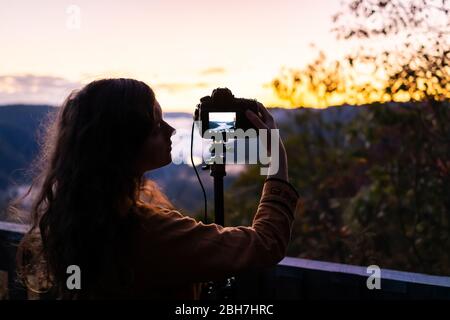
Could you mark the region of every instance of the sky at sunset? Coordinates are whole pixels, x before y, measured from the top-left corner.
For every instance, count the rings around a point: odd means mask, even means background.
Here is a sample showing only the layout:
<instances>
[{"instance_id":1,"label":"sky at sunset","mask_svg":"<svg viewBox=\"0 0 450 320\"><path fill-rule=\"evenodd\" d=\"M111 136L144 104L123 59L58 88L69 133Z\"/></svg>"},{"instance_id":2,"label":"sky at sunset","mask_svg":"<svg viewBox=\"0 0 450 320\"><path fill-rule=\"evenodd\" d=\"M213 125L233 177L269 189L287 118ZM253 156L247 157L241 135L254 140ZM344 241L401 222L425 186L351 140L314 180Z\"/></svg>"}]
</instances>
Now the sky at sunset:
<instances>
[{"instance_id":1,"label":"sky at sunset","mask_svg":"<svg viewBox=\"0 0 450 320\"><path fill-rule=\"evenodd\" d=\"M60 104L69 92L95 79L107 77L130 77L144 81L155 90L157 97L165 111L192 111L200 98L220 86L228 86L238 97L255 98L268 105L283 105L276 98L268 84L279 72L283 66L300 67L312 59L316 52L309 46L313 42L332 57L340 54L341 47L331 32L331 17L339 8L340 0L285 0L209 1L205 0L89 1L82 0L64 1L41 0L37 1L0 1L0 104L13 103L48 103L54 105Z\"/></svg>"}]
</instances>

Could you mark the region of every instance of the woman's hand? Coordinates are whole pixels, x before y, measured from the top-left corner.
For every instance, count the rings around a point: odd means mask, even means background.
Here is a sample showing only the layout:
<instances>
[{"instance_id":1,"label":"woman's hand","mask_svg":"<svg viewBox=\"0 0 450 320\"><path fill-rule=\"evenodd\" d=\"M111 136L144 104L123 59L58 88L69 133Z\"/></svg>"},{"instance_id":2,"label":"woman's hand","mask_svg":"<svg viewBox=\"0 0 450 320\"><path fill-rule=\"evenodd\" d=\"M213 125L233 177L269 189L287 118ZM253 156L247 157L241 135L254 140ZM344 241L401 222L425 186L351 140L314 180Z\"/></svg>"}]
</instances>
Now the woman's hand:
<instances>
[{"instance_id":1,"label":"woman's hand","mask_svg":"<svg viewBox=\"0 0 450 320\"><path fill-rule=\"evenodd\" d=\"M249 109L246 111L246 115L249 120L259 129L277 129L277 126L275 121L269 111L265 108L263 104L257 102L259 116Z\"/></svg>"},{"instance_id":2,"label":"woman's hand","mask_svg":"<svg viewBox=\"0 0 450 320\"><path fill-rule=\"evenodd\" d=\"M280 136L279 141L278 155L271 155L271 149L272 149L270 144L271 140L271 130L275 129L276 131L278 128L276 122L273 117L267 109L261 103L257 102L258 108L258 113L262 116L260 117L251 110L246 110L246 115L247 117L257 129L268 130L268 151L271 156L278 156L279 164L277 172L268 175L268 178L273 177L287 181L288 181L288 171L287 156L284 145ZM274 170L269 170L270 173Z\"/></svg>"},{"instance_id":3,"label":"woman's hand","mask_svg":"<svg viewBox=\"0 0 450 320\"><path fill-rule=\"evenodd\" d=\"M267 148L269 156L271 155L271 130L277 130L278 128L276 123L273 117L267 109L261 103L257 102L259 116L251 110L246 110L246 115L247 117L257 129L263 130L267 130L267 135L268 139ZM280 143L282 143L281 140L280 138Z\"/></svg>"}]
</instances>

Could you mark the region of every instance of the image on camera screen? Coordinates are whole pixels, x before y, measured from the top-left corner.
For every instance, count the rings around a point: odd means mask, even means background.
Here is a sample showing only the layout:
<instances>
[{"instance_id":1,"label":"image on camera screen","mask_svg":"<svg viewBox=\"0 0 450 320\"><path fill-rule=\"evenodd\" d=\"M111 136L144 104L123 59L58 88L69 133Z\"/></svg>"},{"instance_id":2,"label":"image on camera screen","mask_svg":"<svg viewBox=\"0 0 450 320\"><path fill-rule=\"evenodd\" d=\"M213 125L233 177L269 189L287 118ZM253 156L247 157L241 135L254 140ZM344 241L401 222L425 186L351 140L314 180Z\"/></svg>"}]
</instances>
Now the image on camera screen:
<instances>
[{"instance_id":1,"label":"image on camera screen","mask_svg":"<svg viewBox=\"0 0 450 320\"><path fill-rule=\"evenodd\" d=\"M236 128L236 113L234 112L210 112L209 115L209 129L216 131L229 132L233 132Z\"/></svg>"}]
</instances>

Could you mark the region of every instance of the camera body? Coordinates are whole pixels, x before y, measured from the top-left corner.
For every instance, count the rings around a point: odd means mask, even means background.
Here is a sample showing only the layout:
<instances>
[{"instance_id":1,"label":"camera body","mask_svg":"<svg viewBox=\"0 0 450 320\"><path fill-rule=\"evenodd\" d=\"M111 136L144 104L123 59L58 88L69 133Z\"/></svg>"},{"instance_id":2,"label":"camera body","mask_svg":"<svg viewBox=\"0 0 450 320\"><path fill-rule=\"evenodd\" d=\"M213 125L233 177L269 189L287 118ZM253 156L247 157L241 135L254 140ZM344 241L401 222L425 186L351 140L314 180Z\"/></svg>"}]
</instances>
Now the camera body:
<instances>
[{"instance_id":1,"label":"camera body","mask_svg":"<svg viewBox=\"0 0 450 320\"><path fill-rule=\"evenodd\" d=\"M250 109L262 118L262 116L258 109L257 101L252 99L236 98L228 88L215 88L210 96L206 96L200 99L200 104L197 105L194 116L194 121L201 121L202 125L200 133L202 137L206 131L217 131L225 133L232 132L237 129L246 130L252 128L258 132L257 128L248 120L245 114L246 110Z\"/></svg>"}]
</instances>

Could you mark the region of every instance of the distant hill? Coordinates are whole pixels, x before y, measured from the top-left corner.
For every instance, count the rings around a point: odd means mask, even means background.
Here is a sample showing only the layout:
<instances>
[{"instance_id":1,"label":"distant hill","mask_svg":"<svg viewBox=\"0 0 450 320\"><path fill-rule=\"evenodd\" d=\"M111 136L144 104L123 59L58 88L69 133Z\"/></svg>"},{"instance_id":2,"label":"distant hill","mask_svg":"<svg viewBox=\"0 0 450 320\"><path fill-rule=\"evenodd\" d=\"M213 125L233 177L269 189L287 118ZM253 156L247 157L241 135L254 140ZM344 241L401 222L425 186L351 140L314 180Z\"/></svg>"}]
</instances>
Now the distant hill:
<instances>
[{"instance_id":1,"label":"distant hill","mask_svg":"<svg viewBox=\"0 0 450 320\"><path fill-rule=\"evenodd\" d=\"M14 183L23 184L30 184L30 177L25 175L26 170L38 152L38 145L37 136L40 127L48 117L58 110L58 108L46 105L9 105L0 107L0 200L5 197L6 192ZM157 182L176 206L189 212L199 212L203 205L202 192L192 167L186 164L176 165L172 164L165 167L149 173L149 177ZM303 129L293 125L296 117L305 112L321 112L325 122L342 121L350 121L356 114L359 107L345 106L323 109L308 109L302 108L292 109L274 108L270 110L281 127L289 128L295 131ZM189 124L192 120L192 114L181 112L168 112L163 115L169 120L177 118L179 123ZM201 175L209 196L209 204L212 205L212 195L213 191L212 180L208 171L201 171ZM236 177L236 173L229 172L225 180L226 185L230 184ZM324 130L322 127L316 130Z\"/></svg>"},{"instance_id":2,"label":"distant hill","mask_svg":"<svg viewBox=\"0 0 450 320\"><path fill-rule=\"evenodd\" d=\"M58 108L46 105L9 105L0 107L0 208L7 197L8 189L17 184L29 184L32 177L26 176L26 171L38 152L38 132L49 116L57 112ZM148 177L157 182L164 191L177 207L189 213L200 213L199 208L203 208L203 199L201 190L192 167L186 164L176 165L172 164L147 174ZM209 175L209 171L199 171L209 196L209 203L212 204L212 179ZM182 118L191 121L193 116L189 113L176 112L163 114L167 118ZM227 186L235 176L228 174L225 180Z\"/></svg>"},{"instance_id":3,"label":"distant hill","mask_svg":"<svg viewBox=\"0 0 450 320\"><path fill-rule=\"evenodd\" d=\"M271 108L270 111L273 116L279 124L287 125L295 123L295 116L300 115L305 112L321 113L323 120L327 123L339 121L339 122L344 123L351 121L365 106L359 106L344 105L340 106L334 106L323 109L305 108L296 108L292 109L280 108Z\"/></svg>"},{"instance_id":4,"label":"distant hill","mask_svg":"<svg viewBox=\"0 0 450 320\"><path fill-rule=\"evenodd\" d=\"M164 115L165 117L172 118L180 118L178 117L185 118L193 118L193 115L189 113L183 112L165 112Z\"/></svg>"},{"instance_id":5,"label":"distant hill","mask_svg":"<svg viewBox=\"0 0 450 320\"><path fill-rule=\"evenodd\" d=\"M9 105L0 107L0 189L4 189L11 183L11 178L20 183L26 182L22 174L15 174L15 171L27 168L31 161L36 155L38 151L37 136L39 126L48 116L58 109L47 105Z\"/></svg>"}]
</instances>

